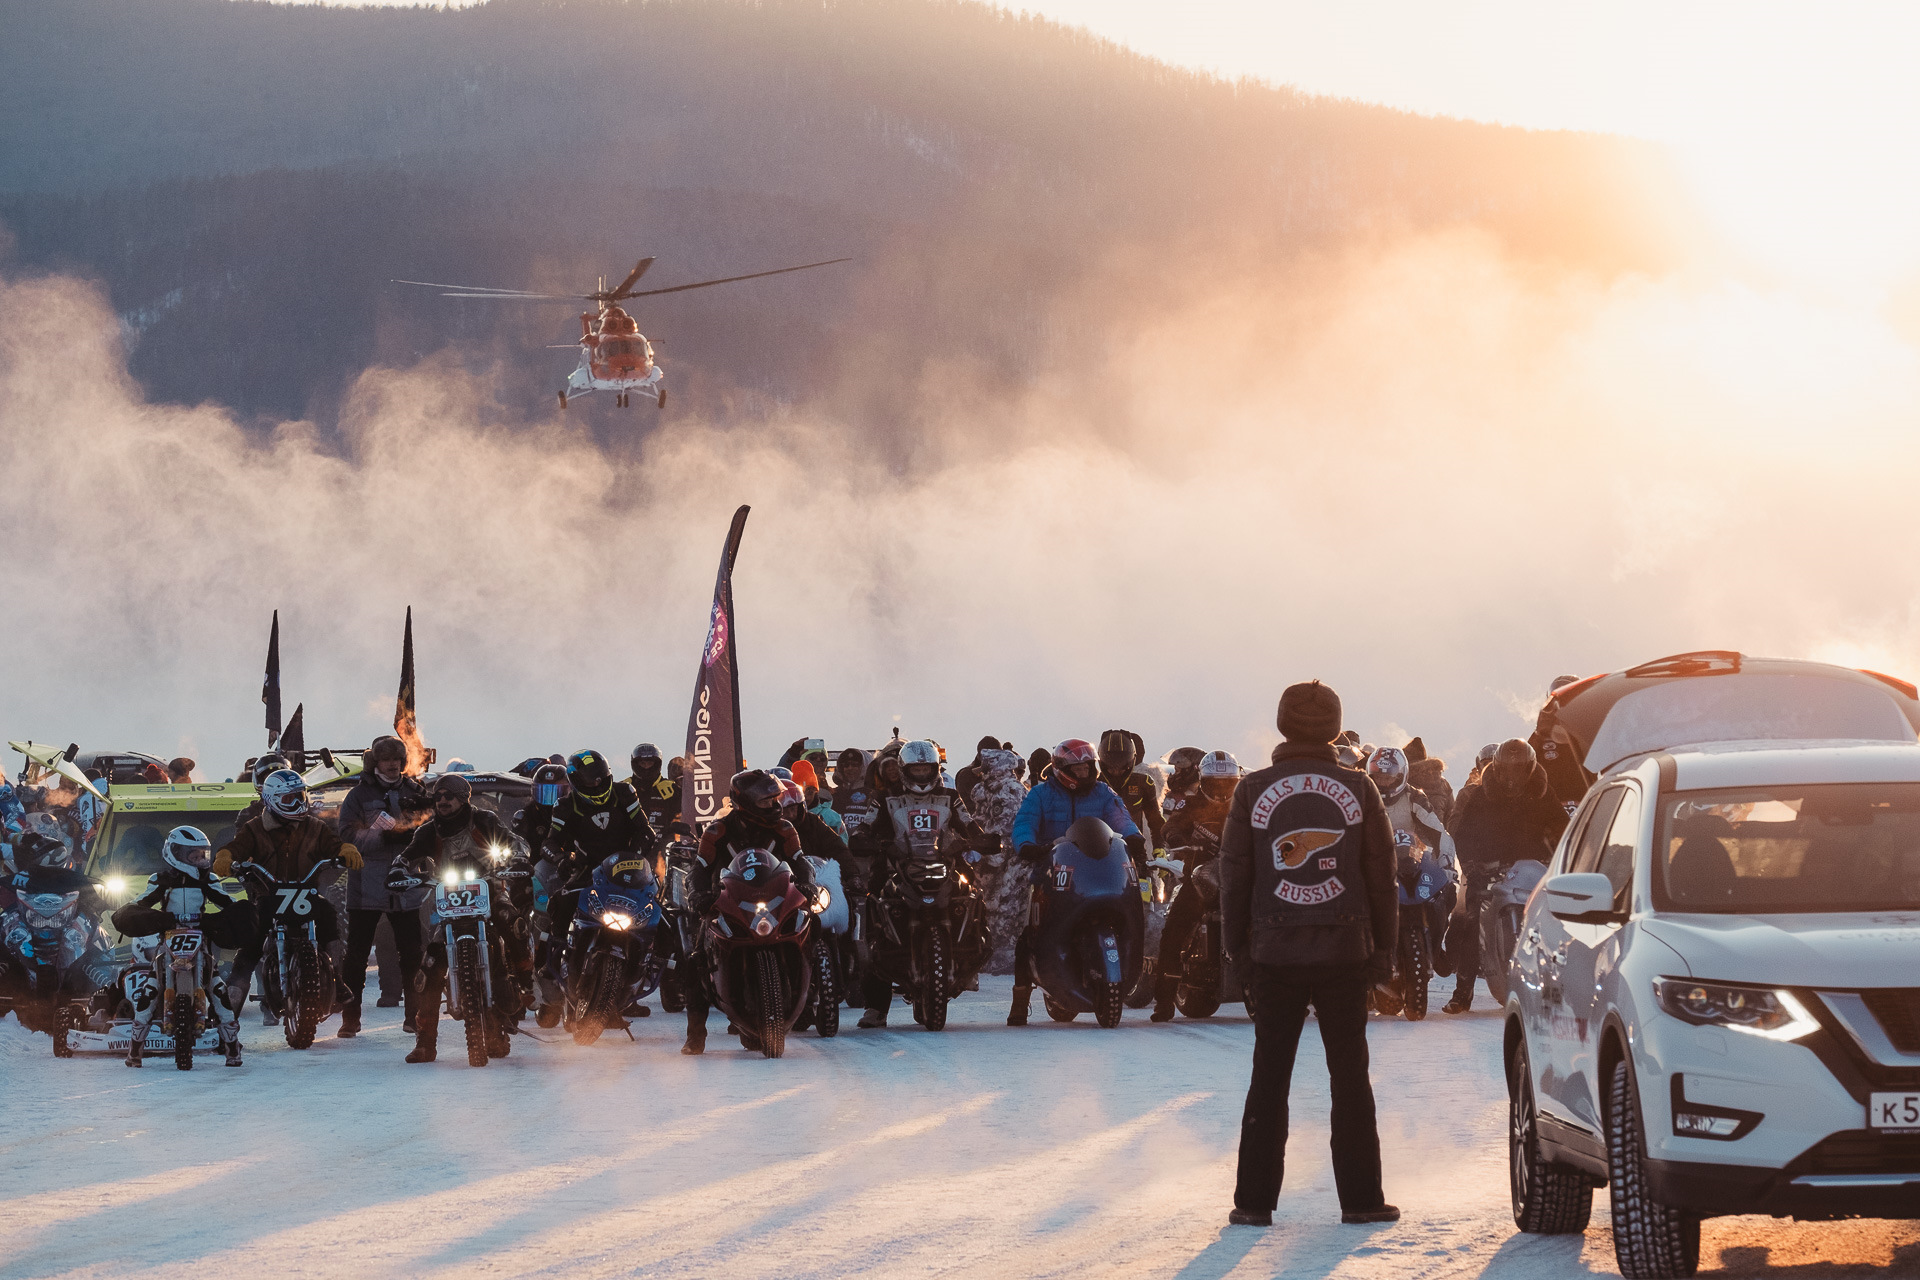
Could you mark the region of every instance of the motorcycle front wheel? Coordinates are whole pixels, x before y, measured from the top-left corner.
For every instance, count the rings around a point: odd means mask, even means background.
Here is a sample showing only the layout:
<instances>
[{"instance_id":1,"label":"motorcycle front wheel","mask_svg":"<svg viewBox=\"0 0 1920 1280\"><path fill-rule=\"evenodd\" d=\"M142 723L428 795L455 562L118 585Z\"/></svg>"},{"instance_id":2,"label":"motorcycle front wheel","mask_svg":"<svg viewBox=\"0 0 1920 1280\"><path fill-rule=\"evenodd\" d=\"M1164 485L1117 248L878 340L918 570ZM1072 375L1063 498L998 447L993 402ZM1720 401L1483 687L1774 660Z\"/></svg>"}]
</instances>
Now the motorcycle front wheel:
<instances>
[{"instance_id":1,"label":"motorcycle front wheel","mask_svg":"<svg viewBox=\"0 0 1920 1280\"><path fill-rule=\"evenodd\" d=\"M838 977L830 940L816 941L814 948L814 1019L816 1031L821 1038L832 1038L839 1031L841 994Z\"/></svg>"},{"instance_id":2,"label":"motorcycle front wheel","mask_svg":"<svg viewBox=\"0 0 1920 1280\"><path fill-rule=\"evenodd\" d=\"M468 936L457 939L455 946L454 969L460 995L461 1011L469 1066L484 1067L488 1061L485 991L481 973L478 938Z\"/></svg>"},{"instance_id":3,"label":"motorcycle front wheel","mask_svg":"<svg viewBox=\"0 0 1920 1280\"><path fill-rule=\"evenodd\" d=\"M313 1044L319 1018L318 961L314 947L303 939L295 947L291 958L289 990L285 994L286 1005L281 1018L285 1042L293 1049L304 1050Z\"/></svg>"},{"instance_id":4,"label":"motorcycle front wheel","mask_svg":"<svg viewBox=\"0 0 1920 1280\"><path fill-rule=\"evenodd\" d=\"M771 948L764 948L755 957L759 1047L766 1058L779 1058L784 1054L787 1025L785 1021L786 995L778 957Z\"/></svg>"},{"instance_id":5,"label":"motorcycle front wheel","mask_svg":"<svg viewBox=\"0 0 1920 1280\"><path fill-rule=\"evenodd\" d=\"M175 1065L178 1070L188 1071L193 1068L193 1056L197 1035L197 1030L193 995L189 992L181 992L174 997L174 1011L173 1024Z\"/></svg>"},{"instance_id":6,"label":"motorcycle front wheel","mask_svg":"<svg viewBox=\"0 0 1920 1280\"><path fill-rule=\"evenodd\" d=\"M926 1030L937 1032L946 1028L949 998L947 988L948 952L950 946L944 924L933 924L924 931L925 943L923 953L923 987L919 1003L922 1023Z\"/></svg>"}]
</instances>

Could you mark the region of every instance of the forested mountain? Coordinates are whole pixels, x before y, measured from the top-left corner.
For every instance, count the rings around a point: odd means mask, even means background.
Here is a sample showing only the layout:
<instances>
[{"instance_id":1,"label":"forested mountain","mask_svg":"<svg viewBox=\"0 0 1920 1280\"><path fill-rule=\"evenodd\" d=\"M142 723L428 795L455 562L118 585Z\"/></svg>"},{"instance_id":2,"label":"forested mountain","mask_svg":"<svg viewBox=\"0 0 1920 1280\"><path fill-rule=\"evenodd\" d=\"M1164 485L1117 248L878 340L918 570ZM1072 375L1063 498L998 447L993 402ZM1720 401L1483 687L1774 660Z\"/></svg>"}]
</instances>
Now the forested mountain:
<instances>
[{"instance_id":1,"label":"forested mountain","mask_svg":"<svg viewBox=\"0 0 1920 1280\"><path fill-rule=\"evenodd\" d=\"M1682 233L1662 210L1663 157L1641 143L1444 121L1174 70L1077 31L963 0L499 0L468 9L348 9L203 0L0 0L0 220L15 237L13 269L63 268L103 279L127 328L134 370L156 397L219 400L251 413L324 418L346 382L370 363L406 364L449 344L469 363L502 362L512 412L547 403L573 357L544 347L578 333L569 308L449 300L387 284L395 276L573 292L652 253L659 285L850 254L849 266L655 300L638 314L660 344L680 411L754 411L774 403L809 403L876 426L910 424L921 381L936 369L978 388L1018 384L1047 368L1105 323L1112 300L1180 291L1191 274L1251 272L1364 237L1460 225L1481 226L1514 251L1609 272L1664 263Z\"/></svg>"}]
</instances>

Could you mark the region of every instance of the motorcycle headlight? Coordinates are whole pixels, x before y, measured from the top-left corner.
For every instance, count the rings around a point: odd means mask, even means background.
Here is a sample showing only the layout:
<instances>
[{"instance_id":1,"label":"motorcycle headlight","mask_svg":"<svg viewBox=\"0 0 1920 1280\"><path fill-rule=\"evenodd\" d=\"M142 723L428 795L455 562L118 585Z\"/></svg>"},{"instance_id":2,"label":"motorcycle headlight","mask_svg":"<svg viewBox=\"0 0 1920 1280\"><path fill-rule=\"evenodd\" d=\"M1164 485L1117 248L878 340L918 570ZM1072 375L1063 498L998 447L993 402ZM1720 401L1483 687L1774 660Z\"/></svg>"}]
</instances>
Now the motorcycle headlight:
<instances>
[{"instance_id":1,"label":"motorcycle headlight","mask_svg":"<svg viewBox=\"0 0 1920 1280\"><path fill-rule=\"evenodd\" d=\"M626 913L615 911L606 911L601 914L601 923L612 930L624 931L629 929L633 922L632 917Z\"/></svg>"},{"instance_id":2,"label":"motorcycle headlight","mask_svg":"<svg viewBox=\"0 0 1920 1280\"><path fill-rule=\"evenodd\" d=\"M445 874L443 878L445 884L450 887L456 885L459 881L458 871L450 869Z\"/></svg>"},{"instance_id":3,"label":"motorcycle headlight","mask_svg":"<svg viewBox=\"0 0 1920 1280\"><path fill-rule=\"evenodd\" d=\"M1817 1029L1819 1024L1797 998L1788 990L1664 978L1655 980L1655 992L1662 1008L1670 1015L1693 1025L1712 1026L1781 1041L1797 1040Z\"/></svg>"},{"instance_id":4,"label":"motorcycle headlight","mask_svg":"<svg viewBox=\"0 0 1920 1280\"><path fill-rule=\"evenodd\" d=\"M817 888L811 910L816 914L823 914L831 906L832 898L831 891L827 888L823 886Z\"/></svg>"},{"instance_id":5,"label":"motorcycle headlight","mask_svg":"<svg viewBox=\"0 0 1920 1280\"><path fill-rule=\"evenodd\" d=\"M464 879L469 882L477 879L477 874L473 869L469 868L464 873Z\"/></svg>"},{"instance_id":6,"label":"motorcycle headlight","mask_svg":"<svg viewBox=\"0 0 1920 1280\"><path fill-rule=\"evenodd\" d=\"M104 882L105 891L108 895L116 899L124 897L127 889L127 882L123 876L108 876Z\"/></svg>"},{"instance_id":7,"label":"motorcycle headlight","mask_svg":"<svg viewBox=\"0 0 1920 1280\"><path fill-rule=\"evenodd\" d=\"M505 863L511 860L512 855L511 850L498 845L489 847L489 858L495 863Z\"/></svg>"}]
</instances>

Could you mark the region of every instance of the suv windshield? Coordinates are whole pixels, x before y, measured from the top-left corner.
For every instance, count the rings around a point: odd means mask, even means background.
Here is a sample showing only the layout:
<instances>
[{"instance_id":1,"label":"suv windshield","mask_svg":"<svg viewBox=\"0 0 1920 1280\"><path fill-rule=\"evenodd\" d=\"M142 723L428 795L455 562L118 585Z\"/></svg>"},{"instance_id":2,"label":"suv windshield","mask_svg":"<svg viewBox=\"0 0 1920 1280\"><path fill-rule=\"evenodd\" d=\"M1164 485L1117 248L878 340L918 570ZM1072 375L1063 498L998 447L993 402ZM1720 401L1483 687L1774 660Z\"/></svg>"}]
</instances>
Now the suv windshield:
<instances>
[{"instance_id":1,"label":"suv windshield","mask_svg":"<svg viewBox=\"0 0 1920 1280\"><path fill-rule=\"evenodd\" d=\"M1902 911L1920 909L1920 783L1863 783L1683 792L1664 801L1656 850L1655 907L1662 910L1740 914Z\"/></svg>"},{"instance_id":2,"label":"suv windshield","mask_svg":"<svg viewBox=\"0 0 1920 1280\"><path fill-rule=\"evenodd\" d=\"M161 866L161 848L168 833L177 826L190 825L202 831L217 850L232 840L238 811L194 810L170 810L166 811L118 812L112 816L104 847L97 847L89 859L89 874L99 877L110 875L137 877L154 875Z\"/></svg>"}]
</instances>

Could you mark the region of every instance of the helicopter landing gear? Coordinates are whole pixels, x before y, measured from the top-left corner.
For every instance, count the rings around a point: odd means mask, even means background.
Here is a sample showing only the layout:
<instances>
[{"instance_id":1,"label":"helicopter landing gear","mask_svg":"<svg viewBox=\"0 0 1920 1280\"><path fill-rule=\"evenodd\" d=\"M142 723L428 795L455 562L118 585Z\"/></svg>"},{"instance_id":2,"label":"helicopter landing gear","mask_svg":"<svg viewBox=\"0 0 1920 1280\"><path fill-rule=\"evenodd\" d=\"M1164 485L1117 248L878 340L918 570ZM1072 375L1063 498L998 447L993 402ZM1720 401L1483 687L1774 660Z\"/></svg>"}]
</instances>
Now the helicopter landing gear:
<instances>
[{"instance_id":1,"label":"helicopter landing gear","mask_svg":"<svg viewBox=\"0 0 1920 1280\"><path fill-rule=\"evenodd\" d=\"M616 395L616 407L626 408L629 407L629 394L624 392Z\"/></svg>"},{"instance_id":2,"label":"helicopter landing gear","mask_svg":"<svg viewBox=\"0 0 1920 1280\"><path fill-rule=\"evenodd\" d=\"M558 394L559 406L562 411L566 409L568 401L567 393L562 389Z\"/></svg>"},{"instance_id":3,"label":"helicopter landing gear","mask_svg":"<svg viewBox=\"0 0 1920 1280\"><path fill-rule=\"evenodd\" d=\"M663 410L665 406L667 394L666 390L663 385L657 390L656 397L657 408Z\"/></svg>"}]
</instances>

